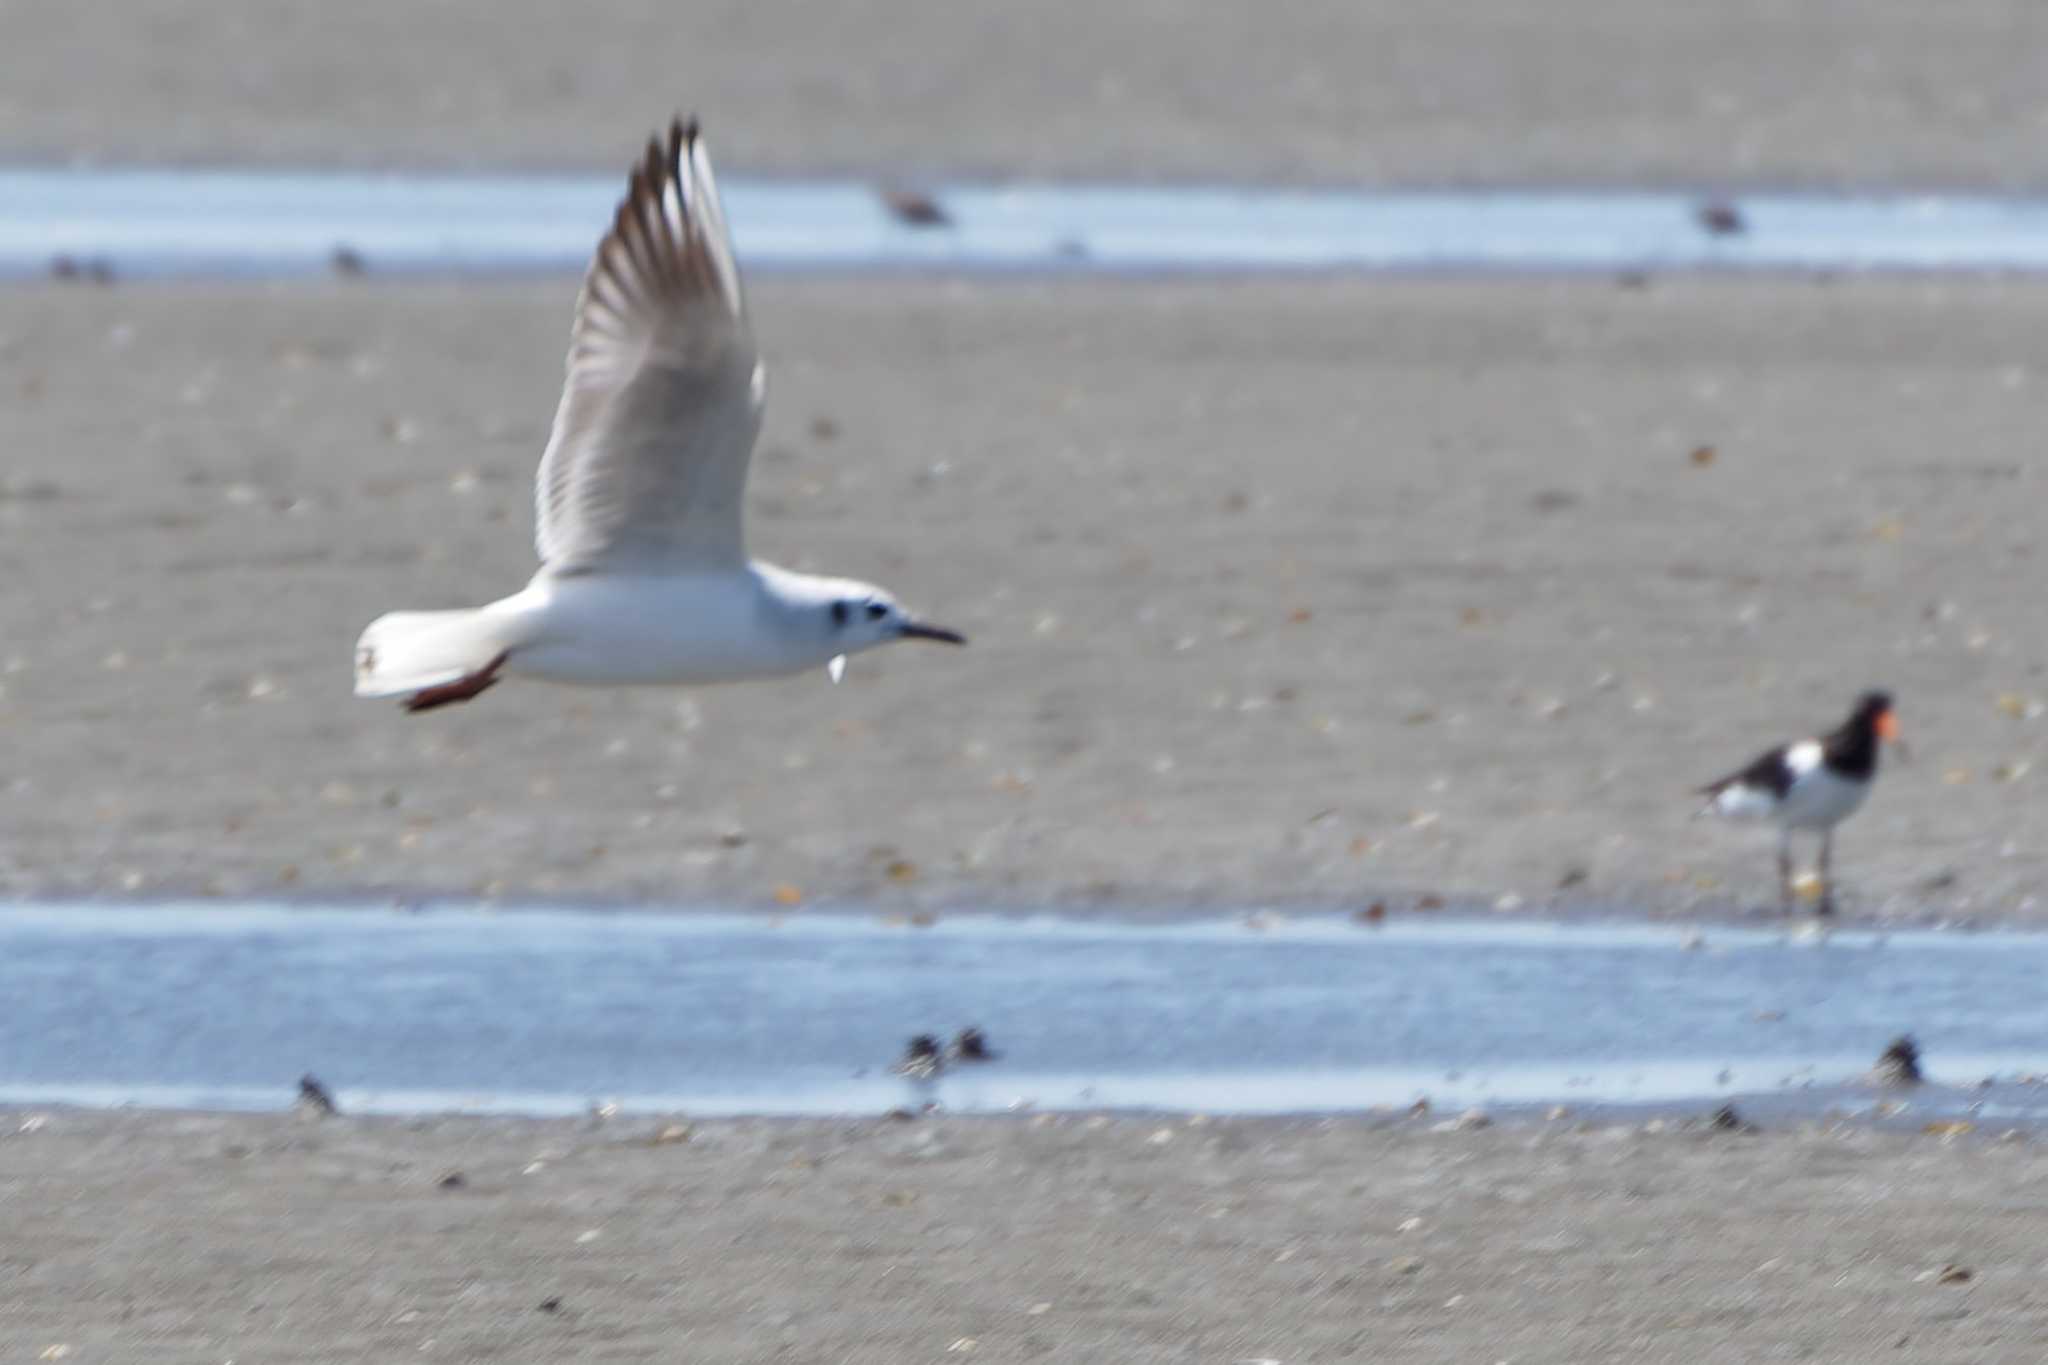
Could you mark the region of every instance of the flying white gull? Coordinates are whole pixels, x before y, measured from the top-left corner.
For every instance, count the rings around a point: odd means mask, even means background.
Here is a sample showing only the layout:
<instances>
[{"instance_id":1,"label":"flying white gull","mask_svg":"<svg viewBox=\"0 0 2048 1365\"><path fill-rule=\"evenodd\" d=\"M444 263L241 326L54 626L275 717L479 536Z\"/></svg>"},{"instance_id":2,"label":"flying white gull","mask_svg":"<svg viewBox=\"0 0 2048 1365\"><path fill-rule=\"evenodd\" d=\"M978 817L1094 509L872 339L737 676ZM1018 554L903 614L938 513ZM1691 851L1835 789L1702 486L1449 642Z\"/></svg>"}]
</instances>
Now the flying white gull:
<instances>
[{"instance_id":1,"label":"flying white gull","mask_svg":"<svg viewBox=\"0 0 2048 1365\"><path fill-rule=\"evenodd\" d=\"M360 697L406 697L409 712L472 699L506 675L584 684L697 684L760 678L827 666L835 679L851 653L905 638L965 644L961 634L914 619L885 589L856 581L801 574L746 557L741 509L749 459L760 423L765 386L709 158L694 121L672 123L665 142L652 141L588 270L576 309L563 392L537 478L537 546L542 568L522 591L478 609L388 613L369 624L356 647L355 690Z\"/></svg>"}]
</instances>

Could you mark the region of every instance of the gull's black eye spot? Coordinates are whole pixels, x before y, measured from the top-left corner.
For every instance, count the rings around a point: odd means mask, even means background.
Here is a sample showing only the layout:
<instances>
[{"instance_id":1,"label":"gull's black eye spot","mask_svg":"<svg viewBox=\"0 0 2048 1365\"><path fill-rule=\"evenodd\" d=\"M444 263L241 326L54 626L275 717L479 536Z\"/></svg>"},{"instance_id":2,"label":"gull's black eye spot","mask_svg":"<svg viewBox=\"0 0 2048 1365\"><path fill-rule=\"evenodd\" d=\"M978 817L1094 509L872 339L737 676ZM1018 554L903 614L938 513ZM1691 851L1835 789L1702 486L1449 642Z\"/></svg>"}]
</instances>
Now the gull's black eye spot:
<instances>
[{"instance_id":1,"label":"gull's black eye spot","mask_svg":"<svg viewBox=\"0 0 2048 1365\"><path fill-rule=\"evenodd\" d=\"M885 605L878 603L871 603L867 605L866 613L869 620L879 620L887 615L888 610Z\"/></svg>"},{"instance_id":2,"label":"gull's black eye spot","mask_svg":"<svg viewBox=\"0 0 2048 1365\"><path fill-rule=\"evenodd\" d=\"M844 600L834 601L831 607L832 619L836 625L843 626L848 622L850 611L849 603Z\"/></svg>"}]
</instances>

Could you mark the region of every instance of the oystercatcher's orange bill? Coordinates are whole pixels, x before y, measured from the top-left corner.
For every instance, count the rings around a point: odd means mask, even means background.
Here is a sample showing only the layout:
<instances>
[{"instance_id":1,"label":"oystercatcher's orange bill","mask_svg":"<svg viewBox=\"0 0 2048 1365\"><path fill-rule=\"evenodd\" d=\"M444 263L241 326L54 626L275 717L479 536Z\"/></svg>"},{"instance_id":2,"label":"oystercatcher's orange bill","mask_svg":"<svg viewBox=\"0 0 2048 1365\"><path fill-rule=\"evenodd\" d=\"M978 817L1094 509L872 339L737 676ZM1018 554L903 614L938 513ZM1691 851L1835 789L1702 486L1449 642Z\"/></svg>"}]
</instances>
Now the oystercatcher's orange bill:
<instances>
[{"instance_id":1,"label":"oystercatcher's orange bill","mask_svg":"<svg viewBox=\"0 0 2048 1365\"><path fill-rule=\"evenodd\" d=\"M1897 743L1900 738L1900 728L1895 712L1887 709L1876 719L1876 732L1882 740Z\"/></svg>"}]
</instances>

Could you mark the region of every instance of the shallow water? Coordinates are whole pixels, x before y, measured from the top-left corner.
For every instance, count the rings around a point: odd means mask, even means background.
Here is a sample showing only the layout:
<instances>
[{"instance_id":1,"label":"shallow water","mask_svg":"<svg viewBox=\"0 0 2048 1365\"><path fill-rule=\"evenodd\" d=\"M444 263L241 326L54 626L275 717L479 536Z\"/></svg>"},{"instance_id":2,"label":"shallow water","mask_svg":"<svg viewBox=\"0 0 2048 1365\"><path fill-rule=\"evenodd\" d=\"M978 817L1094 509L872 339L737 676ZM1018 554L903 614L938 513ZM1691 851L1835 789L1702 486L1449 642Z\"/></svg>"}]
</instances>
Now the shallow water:
<instances>
[{"instance_id":1,"label":"shallow water","mask_svg":"<svg viewBox=\"0 0 2048 1365\"><path fill-rule=\"evenodd\" d=\"M1420 919L1373 928L1327 919L1153 925L957 916L923 929L849 916L763 916L62 905L0 910L0 1101L267 1109L288 1103L300 1073L315 1072L354 1110L575 1113L600 1100L639 1110L774 1114L871 1113L932 1098L950 1109L1133 1108L1231 1113L1346 1111L1430 1099L1434 1105L1669 1102L1764 1094L1832 1104L1895 1034L1918 1037L1931 1079L1960 1085L2048 1070L2047 936L1837 933L1824 938L1710 929L1699 947L1674 928ZM887 1071L910 1034L951 1032L979 1025L1003 1055L919 1089ZM1989 1092L1923 1090L1921 1110L1989 1101L2009 1118L2048 1114L2029 1084Z\"/></svg>"},{"instance_id":2,"label":"shallow water","mask_svg":"<svg viewBox=\"0 0 2048 1365\"><path fill-rule=\"evenodd\" d=\"M899 221L867 183L745 179L721 182L740 257L748 268L1075 272L1374 270L1763 270L2030 271L2048 268L2048 201L2008 197L1760 195L1733 200L1741 230L1716 232L1703 222L1699 196L1658 192L1310 192L1257 189L1032 184L935 186L950 226L920 227ZM0 276L45 277L60 257L83 269L102 263L118 277L303 275L334 270L338 251L371 272L580 272L621 191L618 176L448 176L20 169L0 172Z\"/></svg>"}]
</instances>

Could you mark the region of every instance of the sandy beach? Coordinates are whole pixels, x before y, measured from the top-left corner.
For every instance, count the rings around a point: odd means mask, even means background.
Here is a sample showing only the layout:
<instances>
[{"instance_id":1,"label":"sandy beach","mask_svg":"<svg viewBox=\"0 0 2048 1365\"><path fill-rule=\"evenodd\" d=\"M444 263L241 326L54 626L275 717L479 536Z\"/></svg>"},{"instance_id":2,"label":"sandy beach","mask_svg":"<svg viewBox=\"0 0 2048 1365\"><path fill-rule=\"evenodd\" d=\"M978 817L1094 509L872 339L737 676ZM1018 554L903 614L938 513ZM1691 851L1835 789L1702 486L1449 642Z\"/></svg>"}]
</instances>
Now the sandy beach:
<instances>
[{"instance_id":1,"label":"sandy beach","mask_svg":"<svg viewBox=\"0 0 2048 1365\"><path fill-rule=\"evenodd\" d=\"M600 0L590 5L279 1L255 9L226 0L53 12L37 0L0 2L0 146L10 157L57 161L612 168L673 105L706 115L723 165L760 172L1116 178L1439 185L1662 184L1706 186L2048 188L2048 124L2037 68L2048 16L2028 0L1827 0L1790 7L1763 0L1697 6L1674 0L1559 0L1536 9L1494 2L1421 7L1398 0L1304 0L1277 16L1255 6L1158 0L1107 6L1060 0L1029 7L933 0L853 0L832 4Z\"/></svg>"},{"instance_id":2,"label":"sandy beach","mask_svg":"<svg viewBox=\"0 0 2048 1365\"><path fill-rule=\"evenodd\" d=\"M502 689L475 706L415 721L346 700L345 657L360 626L385 608L473 603L513 590L530 571L528 489L555 395L573 280L512 284L18 288L0 332L13 435L0 483L0 559L20 589L0 597L0 890L19 894L438 895L701 904L1175 908L1370 904L1742 911L1771 896L1769 837L1688 825L1689 790L1772 743L1831 723L1864 686L1892 687L1921 761L1891 774L1842 841L1848 908L1863 916L2033 917L2042 858L2029 818L2047 686L2032 594L2044 290L2032 284L1843 280L1108 282L756 279L752 294L774 381L751 507L757 554L876 578L977 637L974 649L867 655L837 691L814 679L700 694ZM1529 18L1505 10L1313 3L1278 24L1233 7L1059 6L1027 17L981 5L534 5L193 5L48 17L0 0L0 156L95 163L613 168L673 103L705 113L723 167L757 173L1123 177L1262 183L2035 188L2048 183L2028 5L1688 6L1572 0Z\"/></svg>"},{"instance_id":3,"label":"sandy beach","mask_svg":"<svg viewBox=\"0 0 2048 1365\"><path fill-rule=\"evenodd\" d=\"M1715 1131L1695 1116L1582 1125L1572 1118L1465 1131L1439 1118L1266 1122L1091 1117L813 1122L354 1120L74 1113L0 1114L0 1183L11 1226L0 1305L0 1353L18 1360L849 1361L1513 1361L1515 1365L1756 1360L2036 1362L2048 1325L2037 1241L2048 1157L2038 1142L1814 1124L1748 1135Z\"/></svg>"},{"instance_id":4,"label":"sandy beach","mask_svg":"<svg viewBox=\"0 0 2048 1365\"><path fill-rule=\"evenodd\" d=\"M19 289L0 339L16 420L0 504L0 560L20 589L0 599L0 734L8 748L0 886L18 894L420 895L704 904L915 907L1342 907L1439 895L1484 906L1740 910L1771 898L1770 835L1691 821L1690 787L1839 714L1864 686L1892 687L1915 750L1841 836L1839 866L1851 915L2038 916L2035 807L2043 757L2032 439L2048 402L2032 353L2048 319L2048 290L2010 282L1610 281L984 282L763 279L753 291L773 389L751 500L756 554L889 582L916 608L975 637L969 650L902 647L857 658L843 687L817 677L722 691L579 691L520 684L424 718L348 698L350 645L379 610L474 603L516 588L531 570L529 482L553 404L571 284Z\"/></svg>"}]
</instances>

